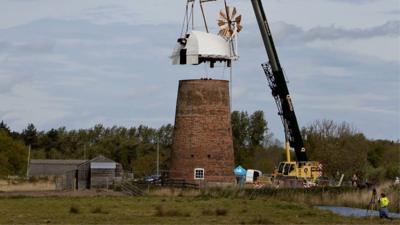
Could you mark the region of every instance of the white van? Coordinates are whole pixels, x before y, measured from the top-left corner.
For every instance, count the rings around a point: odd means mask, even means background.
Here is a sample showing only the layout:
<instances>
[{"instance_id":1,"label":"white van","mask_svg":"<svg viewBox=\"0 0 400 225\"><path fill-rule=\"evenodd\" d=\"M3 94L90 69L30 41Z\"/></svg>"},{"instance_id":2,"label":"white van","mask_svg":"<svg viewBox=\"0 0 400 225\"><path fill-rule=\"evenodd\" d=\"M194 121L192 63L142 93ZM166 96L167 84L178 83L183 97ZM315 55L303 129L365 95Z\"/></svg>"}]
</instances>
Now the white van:
<instances>
[{"instance_id":1,"label":"white van","mask_svg":"<svg viewBox=\"0 0 400 225\"><path fill-rule=\"evenodd\" d=\"M262 172L258 170L248 169L246 175L246 183L253 183L257 181L258 177L261 177L262 176Z\"/></svg>"}]
</instances>

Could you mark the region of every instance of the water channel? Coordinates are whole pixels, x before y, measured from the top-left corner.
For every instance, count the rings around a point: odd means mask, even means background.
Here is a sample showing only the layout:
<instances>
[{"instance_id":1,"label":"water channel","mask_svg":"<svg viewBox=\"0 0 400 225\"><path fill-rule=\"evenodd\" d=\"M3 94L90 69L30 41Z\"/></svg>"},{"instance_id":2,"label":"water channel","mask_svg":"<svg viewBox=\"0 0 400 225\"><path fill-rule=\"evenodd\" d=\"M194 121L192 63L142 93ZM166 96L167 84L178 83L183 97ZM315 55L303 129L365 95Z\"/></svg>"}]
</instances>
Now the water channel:
<instances>
[{"instance_id":1,"label":"water channel","mask_svg":"<svg viewBox=\"0 0 400 225\"><path fill-rule=\"evenodd\" d=\"M340 215L350 217L350 216L357 217L361 217L372 216L379 217L379 212L377 211L371 211L371 210L367 212L367 209L353 208L348 207L332 206L314 206L317 208L323 210L327 210ZM394 218L400 219L400 214L398 213L389 213L389 217Z\"/></svg>"}]
</instances>

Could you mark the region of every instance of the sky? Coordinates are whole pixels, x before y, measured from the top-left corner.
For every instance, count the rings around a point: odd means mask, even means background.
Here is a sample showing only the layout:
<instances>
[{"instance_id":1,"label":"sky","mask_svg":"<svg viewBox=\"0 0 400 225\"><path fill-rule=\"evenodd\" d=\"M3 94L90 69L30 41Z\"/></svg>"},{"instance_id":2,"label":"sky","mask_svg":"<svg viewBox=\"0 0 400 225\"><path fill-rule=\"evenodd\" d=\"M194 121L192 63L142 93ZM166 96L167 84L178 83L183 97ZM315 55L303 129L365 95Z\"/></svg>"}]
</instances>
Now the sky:
<instances>
[{"instance_id":1,"label":"sky","mask_svg":"<svg viewBox=\"0 0 400 225\"><path fill-rule=\"evenodd\" d=\"M21 131L31 122L40 130L62 127L69 129L90 128L99 123L109 126L136 126L142 124L155 127L174 122L178 81L184 79L195 79L207 74L215 79L229 79L229 73L221 67L210 69L203 65L193 66L172 66L169 57L180 34L186 0L0 0L0 118L14 130ZM346 121L372 139L400 140L400 0L262 0L284 69L300 126L308 126L317 120L328 119L338 122ZM238 35L240 59L234 63L232 85L232 110L248 111L263 110L271 132L280 140L284 138L282 125L260 64L268 61L249 0L228 0L228 4L236 6L243 19L244 30ZM206 15L212 32L216 32L216 16L223 3L219 0L205 4ZM200 9L195 7L195 29L204 30L200 17Z\"/></svg>"}]
</instances>

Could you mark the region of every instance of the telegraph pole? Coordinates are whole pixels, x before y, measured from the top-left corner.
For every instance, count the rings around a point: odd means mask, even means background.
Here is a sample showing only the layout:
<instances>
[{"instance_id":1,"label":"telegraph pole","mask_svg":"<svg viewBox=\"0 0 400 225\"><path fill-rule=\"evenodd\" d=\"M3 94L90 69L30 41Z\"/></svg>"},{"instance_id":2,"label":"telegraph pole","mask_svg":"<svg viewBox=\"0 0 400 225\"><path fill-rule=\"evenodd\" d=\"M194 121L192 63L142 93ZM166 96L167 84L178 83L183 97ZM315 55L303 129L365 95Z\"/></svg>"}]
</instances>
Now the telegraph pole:
<instances>
[{"instance_id":1,"label":"telegraph pole","mask_svg":"<svg viewBox=\"0 0 400 225\"><path fill-rule=\"evenodd\" d=\"M86 144L84 144L84 160L86 160Z\"/></svg>"},{"instance_id":2,"label":"telegraph pole","mask_svg":"<svg viewBox=\"0 0 400 225\"><path fill-rule=\"evenodd\" d=\"M28 153L27 166L26 175L26 179L29 179L29 170L30 160L31 148L31 144L29 144L28 149Z\"/></svg>"},{"instance_id":3,"label":"telegraph pole","mask_svg":"<svg viewBox=\"0 0 400 225\"><path fill-rule=\"evenodd\" d=\"M157 169L156 174L157 172L157 176L159 176L159 141L160 139L158 134L157 141L157 162L156 163L157 167L156 167Z\"/></svg>"}]
</instances>

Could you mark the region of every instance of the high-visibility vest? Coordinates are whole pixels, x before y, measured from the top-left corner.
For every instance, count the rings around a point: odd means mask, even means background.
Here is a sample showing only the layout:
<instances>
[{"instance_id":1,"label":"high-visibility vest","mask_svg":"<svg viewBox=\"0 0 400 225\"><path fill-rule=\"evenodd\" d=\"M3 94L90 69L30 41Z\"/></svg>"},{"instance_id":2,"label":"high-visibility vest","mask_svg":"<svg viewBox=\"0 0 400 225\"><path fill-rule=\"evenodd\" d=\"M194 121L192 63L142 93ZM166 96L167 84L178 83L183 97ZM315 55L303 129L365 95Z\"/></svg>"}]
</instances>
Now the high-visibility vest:
<instances>
[{"instance_id":1,"label":"high-visibility vest","mask_svg":"<svg viewBox=\"0 0 400 225\"><path fill-rule=\"evenodd\" d=\"M380 207L387 207L389 204L389 199L386 197L382 197L384 198L381 198L379 202L380 202Z\"/></svg>"}]
</instances>

